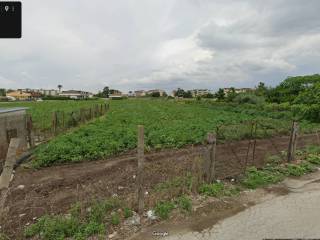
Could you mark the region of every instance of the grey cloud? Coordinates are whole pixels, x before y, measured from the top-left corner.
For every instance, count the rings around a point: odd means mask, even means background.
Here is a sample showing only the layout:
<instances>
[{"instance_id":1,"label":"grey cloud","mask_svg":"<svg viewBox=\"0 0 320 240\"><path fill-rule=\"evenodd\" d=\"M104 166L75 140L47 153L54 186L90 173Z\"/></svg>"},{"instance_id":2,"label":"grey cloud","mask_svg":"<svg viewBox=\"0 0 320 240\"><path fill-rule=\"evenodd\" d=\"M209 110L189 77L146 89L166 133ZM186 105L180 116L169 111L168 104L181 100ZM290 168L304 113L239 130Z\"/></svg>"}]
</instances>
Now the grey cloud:
<instances>
[{"instance_id":1,"label":"grey cloud","mask_svg":"<svg viewBox=\"0 0 320 240\"><path fill-rule=\"evenodd\" d=\"M320 18L318 14L320 0L272 0L268 1L194 0L126 0L108 1L100 0L88 1L82 0L58 1L29 0L23 2L23 40L8 40L0 39L0 87L12 88L23 87L53 88L60 84L67 88L79 88L96 91L106 85L124 90L143 89L159 87L168 90L178 87L191 88L206 87L212 89L225 86L253 86L262 80L273 86L288 75L311 74L318 70L320 58Z\"/></svg>"}]
</instances>

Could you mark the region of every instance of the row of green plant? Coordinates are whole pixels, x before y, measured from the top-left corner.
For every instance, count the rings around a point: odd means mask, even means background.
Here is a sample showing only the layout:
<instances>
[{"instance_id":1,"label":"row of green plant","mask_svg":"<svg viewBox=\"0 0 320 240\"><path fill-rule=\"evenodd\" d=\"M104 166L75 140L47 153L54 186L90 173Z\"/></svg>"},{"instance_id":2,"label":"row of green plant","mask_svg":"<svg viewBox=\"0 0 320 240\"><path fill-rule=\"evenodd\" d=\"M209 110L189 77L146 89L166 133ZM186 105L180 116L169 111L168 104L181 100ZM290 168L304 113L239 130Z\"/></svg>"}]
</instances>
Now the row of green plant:
<instances>
[{"instance_id":1,"label":"row of green plant","mask_svg":"<svg viewBox=\"0 0 320 240\"><path fill-rule=\"evenodd\" d=\"M291 125L291 117L290 113L265 111L255 108L244 106L239 108L227 105L210 104L206 103L194 104L190 104L186 101L138 99L134 100L110 101L110 110L106 116L79 128L74 131L58 137L54 139L47 144L39 146L35 153L35 157L32 163L35 168L50 166L56 164L75 162L105 158L135 148L137 143L137 125L145 125L145 140L146 150L168 148L180 148L186 145L203 143L208 132L217 131L217 127L223 126L219 132L221 138L226 140L239 139L250 137L251 127L250 121L258 121L263 122L265 128L258 128L257 137L264 137L276 134L283 134L288 133ZM313 129L316 127L308 122L302 122L302 130L306 127Z\"/></svg>"},{"instance_id":2,"label":"row of green plant","mask_svg":"<svg viewBox=\"0 0 320 240\"><path fill-rule=\"evenodd\" d=\"M79 109L84 108L88 108L92 107L96 105L105 103L104 100L97 99L95 100L65 100L63 101L55 100L36 102L35 101L25 102L16 102L0 103L0 108L24 107L28 108L27 112L31 114L33 122L34 127L41 130L50 129L52 125L52 116L53 112L65 112L65 121L67 121L67 115L73 112L79 111Z\"/></svg>"}]
</instances>

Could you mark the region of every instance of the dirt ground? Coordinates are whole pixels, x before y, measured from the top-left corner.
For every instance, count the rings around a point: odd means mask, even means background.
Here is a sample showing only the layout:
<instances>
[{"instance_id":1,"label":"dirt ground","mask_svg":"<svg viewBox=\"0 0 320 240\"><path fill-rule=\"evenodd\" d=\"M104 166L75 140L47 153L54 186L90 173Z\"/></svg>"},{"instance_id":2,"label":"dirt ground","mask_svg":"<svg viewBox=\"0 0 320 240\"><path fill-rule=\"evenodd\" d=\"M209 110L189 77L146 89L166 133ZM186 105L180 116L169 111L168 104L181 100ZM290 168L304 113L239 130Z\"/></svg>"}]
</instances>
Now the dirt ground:
<instances>
[{"instance_id":1,"label":"dirt ground","mask_svg":"<svg viewBox=\"0 0 320 240\"><path fill-rule=\"evenodd\" d=\"M134 200L136 185L137 163L134 151L117 157L102 160L69 165L57 166L36 170L20 167L16 168L15 176L8 191L1 193L0 209L2 201L3 209L0 216L0 227L11 239L23 239L22 234L25 226L44 214L57 213L66 213L72 203L79 201L87 201L109 197L115 194L129 202ZM237 176L243 172L245 165L254 165L258 167L264 165L267 156L274 155L287 150L289 139L286 135L269 139L257 140L253 160L253 140L248 151L249 140L218 144L217 150L216 177L220 179ZM145 177L146 192L156 184L167 180L176 176L180 176L191 170L193 160L198 156L203 156L206 152L206 146L191 146L178 150L165 150L146 154ZM308 144L318 144L316 136L312 135L299 136L298 149Z\"/></svg>"}]
</instances>

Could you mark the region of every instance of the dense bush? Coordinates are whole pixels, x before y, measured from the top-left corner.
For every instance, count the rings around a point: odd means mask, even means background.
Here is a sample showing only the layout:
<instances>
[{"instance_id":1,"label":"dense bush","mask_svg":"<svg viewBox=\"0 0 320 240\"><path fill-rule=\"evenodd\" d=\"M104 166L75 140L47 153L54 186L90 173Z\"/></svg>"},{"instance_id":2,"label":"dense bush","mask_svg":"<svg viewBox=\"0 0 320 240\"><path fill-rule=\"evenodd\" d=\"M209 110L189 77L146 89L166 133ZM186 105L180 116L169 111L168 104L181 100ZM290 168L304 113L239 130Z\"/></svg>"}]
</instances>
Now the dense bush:
<instances>
[{"instance_id":1,"label":"dense bush","mask_svg":"<svg viewBox=\"0 0 320 240\"><path fill-rule=\"evenodd\" d=\"M259 96L249 93L239 93L233 100L233 101L239 104L243 104L247 103L252 104L262 104L266 101L265 100L263 97Z\"/></svg>"}]
</instances>

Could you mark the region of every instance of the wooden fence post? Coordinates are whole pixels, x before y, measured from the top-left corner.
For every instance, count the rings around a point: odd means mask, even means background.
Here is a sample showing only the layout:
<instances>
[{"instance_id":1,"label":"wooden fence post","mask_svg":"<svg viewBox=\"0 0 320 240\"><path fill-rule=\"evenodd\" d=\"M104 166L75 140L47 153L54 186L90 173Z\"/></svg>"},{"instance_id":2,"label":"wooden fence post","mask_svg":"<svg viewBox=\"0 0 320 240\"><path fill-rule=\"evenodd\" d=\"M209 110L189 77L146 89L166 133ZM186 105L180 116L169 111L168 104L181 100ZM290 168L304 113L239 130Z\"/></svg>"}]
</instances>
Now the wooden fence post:
<instances>
[{"instance_id":1,"label":"wooden fence post","mask_svg":"<svg viewBox=\"0 0 320 240\"><path fill-rule=\"evenodd\" d=\"M253 137L254 124L252 121L251 125L250 138L248 143L248 147L245 161L245 169L246 169L248 164L249 156L251 145L251 141Z\"/></svg>"},{"instance_id":2,"label":"wooden fence post","mask_svg":"<svg viewBox=\"0 0 320 240\"><path fill-rule=\"evenodd\" d=\"M298 122L294 121L293 120L292 126L290 138L288 149L288 151L287 158L288 162L294 161L295 160L296 144L297 146L298 129L299 129Z\"/></svg>"},{"instance_id":3,"label":"wooden fence post","mask_svg":"<svg viewBox=\"0 0 320 240\"><path fill-rule=\"evenodd\" d=\"M55 110L52 114L52 129L55 134L57 130L57 119L58 121L57 117L57 113Z\"/></svg>"},{"instance_id":4,"label":"wooden fence post","mask_svg":"<svg viewBox=\"0 0 320 240\"><path fill-rule=\"evenodd\" d=\"M253 158L252 162L254 166L255 163L255 154L256 150L257 136L257 132L258 124L259 123L255 122L254 135L253 133L254 138L253 149Z\"/></svg>"},{"instance_id":5,"label":"wooden fence post","mask_svg":"<svg viewBox=\"0 0 320 240\"><path fill-rule=\"evenodd\" d=\"M318 145L320 145L320 140L319 131L316 131L317 141L318 141Z\"/></svg>"},{"instance_id":6,"label":"wooden fence post","mask_svg":"<svg viewBox=\"0 0 320 240\"><path fill-rule=\"evenodd\" d=\"M26 117L26 123L28 138L29 147L32 148L35 146L34 142L33 125L32 119L31 115L28 114Z\"/></svg>"},{"instance_id":7,"label":"wooden fence post","mask_svg":"<svg viewBox=\"0 0 320 240\"><path fill-rule=\"evenodd\" d=\"M213 181L215 178L215 171L216 153L216 137L214 134L210 133L208 133L207 138L208 147L208 151L207 164L206 163L207 168L206 173L206 181L209 183L213 182Z\"/></svg>"},{"instance_id":8,"label":"wooden fence post","mask_svg":"<svg viewBox=\"0 0 320 240\"><path fill-rule=\"evenodd\" d=\"M66 112L62 111L62 128L65 129L65 113Z\"/></svg>"},{"instance_id":9,"label":"wooden fence post","mask_svg":"<svg viewBox=\"0 0 320 240\"><path fill-rule=\"evenodd\" d=\"M143 125L139 125L138 128L138 147L137 151L138 157L138 174L137 178L138 190L138 212L141 216L143 214L144 208L144 192L143 181L144 175L143 177L144 169L144 127Z\"/></svg>"},{"instance_id":10,"label":"wooden fence post","mask_svg":"<svg viewBox=\"0 0 320 240\"><path fill-rule=\"evenodd\" d=\"M7 153L5 165L4 165L2 173L0 177L0 190L5 189L3 188L8 188L10 183L11 178L14 167L15 163L16 165L17 155L19 155L20 154L19 149L21 145L21 139L19 138L11 138L9 146Z\"/></svg>"}]
</instances>

